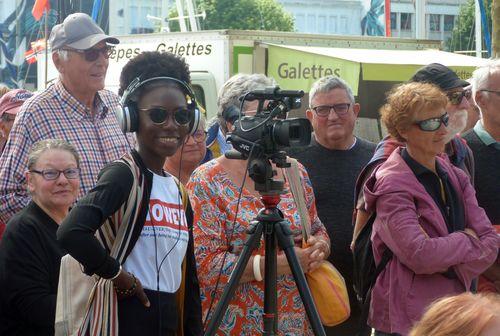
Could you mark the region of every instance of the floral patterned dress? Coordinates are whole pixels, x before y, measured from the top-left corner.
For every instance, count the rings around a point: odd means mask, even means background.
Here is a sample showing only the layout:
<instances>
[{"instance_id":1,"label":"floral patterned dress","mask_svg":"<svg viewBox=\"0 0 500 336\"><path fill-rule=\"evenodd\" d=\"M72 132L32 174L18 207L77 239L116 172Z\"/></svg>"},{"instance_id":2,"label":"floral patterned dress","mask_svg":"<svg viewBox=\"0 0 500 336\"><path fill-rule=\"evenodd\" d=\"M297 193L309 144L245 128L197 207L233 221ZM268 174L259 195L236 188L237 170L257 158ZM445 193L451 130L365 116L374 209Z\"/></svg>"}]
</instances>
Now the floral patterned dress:
<instances>
[{"instance_id":1,"label":"floral patterned dress","mask_svg":"<svg viewBox=\"0 0 500 336\"><path fill-rule=\"evenodd\" d=\"M202 301L203 316L204 320L211 305L210 320L239 255L233 251L241 251L247 236L246 231L249 225L263 206L261 200L244 188L242 192L236 221L233 228L234 217L236 212L240 187L235 184L217 160L213 160L197 168L187 185L194 214L194 222L193 227L195 250ZM262 319L264 295L264 282L251 281L239 285L230 303L219 328L218 335L261 335L263 331ZM277 283L278 335L313 335L297 288L292 275L279 275ZM311 221L311 233L329 242L326 231L317 214L312 186L304 167L299 164L301 176L305 186L306 201ZM281 201L278 206L294 234L301 234L300 218L287 182L285 184L285 193L281 195ZM264 255L264 243L262 238L259 250L253 253ZM216 284L221 273L218 287L215 293ZM225 255L225 263L221 265Z\"/></svg>"}]
</instances>

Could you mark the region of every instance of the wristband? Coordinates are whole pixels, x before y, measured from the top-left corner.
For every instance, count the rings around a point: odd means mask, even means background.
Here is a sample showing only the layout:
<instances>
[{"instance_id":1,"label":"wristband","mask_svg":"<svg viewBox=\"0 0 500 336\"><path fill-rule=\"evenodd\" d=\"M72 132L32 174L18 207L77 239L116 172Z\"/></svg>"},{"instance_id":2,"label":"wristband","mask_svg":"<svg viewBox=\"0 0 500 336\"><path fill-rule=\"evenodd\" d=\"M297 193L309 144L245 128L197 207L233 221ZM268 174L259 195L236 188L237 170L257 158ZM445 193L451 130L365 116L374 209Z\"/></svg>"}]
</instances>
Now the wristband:
<instances>
[{"instance_id":1,"label":"wristband","mask_svg":"<svg viewBox=\"0 0 500 336\"><path fill-rule=\"evenodd\" d=\"M114 280L121 274L122 270L122 265L120 265L119 268L119 270L116 275L115 275L111 278L107 279L110 280L112 280L110 281Z\"/></svg>"},{"instance_id":2,"label":"wristband","mask_svg":"<svg viewBox=\"0 0 500 336\"><path fill-rule=\"evenodd\" d=\"M137 287L137 279L132 273L128 273L133 277L133 282L132 286L128 289L121 289L114 285L113 286L117 294L126 297L134 295L136 291Z\"/></svg>"},{"instance_id":3,"label":"wristband","mask_svg":"<svg viewBox=\"0 0 500 336\"><path fill-rule=\"evenodd\" d=\"M253 272L255 280L260 282L261 281L263 280L262 273L261 275L260 262L261 256L258 254L254 256L253 261Z\"/></svg>"}]
</instances>

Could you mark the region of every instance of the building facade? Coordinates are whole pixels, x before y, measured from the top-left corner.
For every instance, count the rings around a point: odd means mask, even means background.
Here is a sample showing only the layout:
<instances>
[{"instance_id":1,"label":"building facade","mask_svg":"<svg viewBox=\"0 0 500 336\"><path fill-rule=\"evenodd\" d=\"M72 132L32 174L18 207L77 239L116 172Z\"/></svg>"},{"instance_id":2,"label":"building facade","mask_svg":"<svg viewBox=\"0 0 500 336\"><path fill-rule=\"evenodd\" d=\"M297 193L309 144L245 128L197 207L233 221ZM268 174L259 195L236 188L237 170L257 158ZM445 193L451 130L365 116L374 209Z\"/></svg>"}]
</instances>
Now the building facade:
<instances>
[{"instance_id":1,"label":"building facade","mask_svg":"<svg viewBox=\"0 0 500 336\"><path fill-rule=\"evenodd\" d=\"M429 0L426 5L425 18L426 35L425 38L445 41L450 37L460 10L460 5L465 4L468 0ZM391 28L392 36L397 37L403 37L416 38L416 33L415 8L412 0L391 0Z\"/></svg>"},{"instance_id":2,"label":"building facade","mask_svg":"<svg viewBox=\"0 0 500 336\"><path fill-rule=\"evenodd\" d=\"M364 13L364 7L367 1L361 0L277 0L295 17L295 25L297 32L323 34L361 35L361 23ZM450 37L461 5L468 0L427 0L425 12L426 20L426 34L425 38L445 41ZM391 31L393 37L416 38L416 29L414 0L391 0Z\"/></svg>"},{"instance_id":3,"label":"building facade","mask_svg":"<svg viewBox=\"0 0 500 336\"><path fill-rule=\"evenodd\" d=\"M295 20L295 27L298 32L306 33L325 34L352 35L361 35L361 22L363 11L363 6L362 1L358 0L278 0L288 12L292 14Z\"/></svg>"},{"instance_id":4,"label":"building facade","mask_svg":"<svg viewBox=\"0 0 500 336\"><path fill-rule=\"evenodd\" d=\"M149 33L161 31L163 27L169 26L166 20L171 7L176 5L174 0L165 1L151 0L124 0L120 1L109 1L109 33L112 35L123 35L130 34Z\"/></svg>"}]
</instances>

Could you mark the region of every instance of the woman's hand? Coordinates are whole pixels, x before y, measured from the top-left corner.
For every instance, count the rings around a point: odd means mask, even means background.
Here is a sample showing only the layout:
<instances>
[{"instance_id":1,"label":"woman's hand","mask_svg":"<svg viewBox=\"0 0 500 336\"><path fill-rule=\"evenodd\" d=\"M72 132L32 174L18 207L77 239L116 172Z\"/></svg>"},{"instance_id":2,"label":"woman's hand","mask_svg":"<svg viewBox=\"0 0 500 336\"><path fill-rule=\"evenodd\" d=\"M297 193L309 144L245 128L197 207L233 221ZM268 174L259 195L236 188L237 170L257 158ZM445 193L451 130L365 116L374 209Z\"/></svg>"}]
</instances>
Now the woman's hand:
<instances>
[{"instance_id":1,"label":"woman's hand","mask_svg":"<svg viewBox=\"0 0 500 336\"><path fill-rule=\"evenodd\" d=\"M150 307L150 303L145 293L141 283L134 275L128 272L122 270L118 276L113 280L113 284L119 298L124 298L133 296L137 296L140 302L146 307Z\"/></svg>"},{"instance_id":2,"label":"woman's hand","mask_svg":"<svg viewBox=\"0 0 500 336\"><path fill-rule=\"evenodd\" d=\"M465 228L464 231L467 234L475 238L475 239L479 239L476 233L476 232L469 228Z\"/></svg>"},{"instance_id":3,"label":"woman's hand","mask_svg":"<svg viewBox=\"0 0 500 336\"><path fill-rule=\"evenodd\" d=\"M327 243L323 240L315 237L310 237L308 243L308 247L304 248L298 247L294 247L295 253L304 273L310 272L320 266L321 261L325 259L328 255L329 247ZM278 274L292 274L290 269L285 255L281 253L278 257Z\"/></svg>"},{"instance_id":4,"label":"woman's hand","mask_svg":"<svg viewBox=\"0 0 500 336\"><path fill-rule=\"evenodd\" d=\"M329 254L329 244L322 239L316 237L312 235L307 242L308 246L307 249L311 249L309 256L309 263L307 272L312 271L320 266L321 262L326 259Z\"/></svg>"}]
</instances>

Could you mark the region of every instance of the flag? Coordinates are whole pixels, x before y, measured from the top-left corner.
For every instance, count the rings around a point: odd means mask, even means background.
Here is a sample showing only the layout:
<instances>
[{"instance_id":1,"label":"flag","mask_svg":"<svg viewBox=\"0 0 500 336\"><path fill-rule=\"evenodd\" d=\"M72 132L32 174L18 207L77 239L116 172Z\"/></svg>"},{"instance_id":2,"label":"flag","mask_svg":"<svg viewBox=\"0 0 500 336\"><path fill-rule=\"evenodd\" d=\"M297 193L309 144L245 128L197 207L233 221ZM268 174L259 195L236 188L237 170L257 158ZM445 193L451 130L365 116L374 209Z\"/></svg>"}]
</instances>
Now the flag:
<instances>
[{"instance_id":1,"label":"flag","mask_svg":"<svg viewBox=\"0 0 500 336\"><path fill-rule=\"evenodd\" d=\"M45 46L46 42L44 38L37 40L30 43L31 45L32 50L36 53L37 53L45 49Z\"/></svg>"},{"instance_id":2,"label":"flag","mask_svg":"<svg viewBox=\"0 0 500 336\"><path fill-rule=\"evenodd\" d=\"M32 10L32 14L36 21L39 21L43 15L44 11L46 11L48 12L50 8L50 1L48 0L35 0L35 2Z\"/></svg>"},{"instance_id":3,"label":"flag","mask_svg":"<svg viewBox=\"0 0 500 336\"><path fill-rule=\"evenodd\" d=\"M37 54L38 54L45 49L45 39L40 39L35 41L31 42L31 49L25 52L25 59L28 64L32 64L36 62L37 60Z\"/></svg>"},{"instance_id":4,"label":"flag","mask_svg":"<svg viewBox=\"0 0 500 336\"><path fill-rule=\"evenodd\" d=\"M28 64L32 64L36 62L37 60L36 55L33 50L29 50L25 52L25 57L26 61Z\"/></svg>"}]
</instances>

